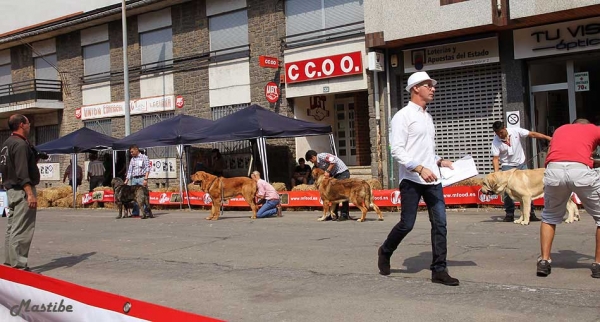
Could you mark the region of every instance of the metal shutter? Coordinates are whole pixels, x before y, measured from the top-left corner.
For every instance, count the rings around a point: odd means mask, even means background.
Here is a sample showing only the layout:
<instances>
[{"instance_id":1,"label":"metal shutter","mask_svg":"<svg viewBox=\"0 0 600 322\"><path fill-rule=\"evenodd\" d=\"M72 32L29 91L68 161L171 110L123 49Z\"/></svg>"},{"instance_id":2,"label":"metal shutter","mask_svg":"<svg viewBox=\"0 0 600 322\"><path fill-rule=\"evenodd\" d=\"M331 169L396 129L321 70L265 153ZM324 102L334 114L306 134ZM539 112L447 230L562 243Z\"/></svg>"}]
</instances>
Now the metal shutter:
<instances>
[{"instance_id":1,"label":"metal shutter","mask_svg":"<svg viewBox=\"0 0 600 322\"><path fill-rule=\"evenodd\" d=\"M173 158L177 156L177 151L175 146L167 146L163 147L158 147L148 148L146 155L151 159L169 158ZM149 126L160 122L175 116L175 112L162 112L164 113L146 115L142 115L143 129Z\"/></svg>"},{"instance_id":2,"label":"metal shutter","mask_svg":"<svg viewBox=\"0 0 600 322\"><path fill-rule=\"evenodd\" d=\"M55 140L59 138L59 125L50 125L44 126L35 127L35 145L39 145ZM52 155L49 159L45 160L40 160L40 162L59 162L59 155Z\"/></svg>"},{"instance_id":3,"label":"metal shutter","mask_svg":"<svg viewBox=\"0 0 600 322\"><path fill-rule=\"evenodd\" d=\"M57 66L57 54L52 54L42 57L38 57L34 59L35 71L35 79L53 80L57 80L59 79L58 75L58 71L52 66Z\"/></svg>"},{"instance_id":4,"label":"metal shutter","mask_svg":"<svg viewBox=\"0 0 600 322\"><path fill-rule=\"evenodd\" d=\"M364 19L363 1L353 0L326 0L324 9L325 17L325 28L333 27L363 21ZM356 27L346 27L346 29L354 28ZM336 31L340 31L344 29L337 29Z\"/></svg>"},{"instance_id":5,"label":"metal shutter","mask_svg":"<svg viewBox=\"0 0 600 322\"><path fill-rule=\"evenodd\" d=\"M104 42L83 47L84 72L84 76L95 75L110 72L110 61L109 46L109 42Z\"/></svg>"},{"instance_id":6,"label":"metal shutter","mask_svg":"<svg viewBox=\"0 0 600 322\"><path fill-rule=\"evenodd\" d=\"M209 20L210 50L213 51L247 45L249 44L248 35L248 22L247 9L210 17Z\"/></svg>"},{"instance_id":7,"label":"metal shutter","mask_svg":"<svg viewBox=\"0 0 600 322\"><path fill-rule=\"evenodd\" d=\"M323 28L323 24L322 5L321 0L287 0L285 3L286 25L286 34L289 36L302 33L319 30Z\"/></svg>"},{"instance_id":8,"label":"metal shutter","mask_svg":"<svg viewBox=\"0 0 600 322\"><path fill-rule=\"evenodd\" d=\"M144 65L144 69L160 67L172 64L173 53L172 46L172 31L171 26L167 28L151 31L140 34L141 50L141 55L142 65ZM151 64L159 62L161 64Z\"/></svg>"},{"instance_id":9,"label":"metal shutter","mask_svg":"<svg viewBox=\"0 0 600 322\"><path fill-rule=\"evenodd\" d=\"M491 159L490 148L493 137L492 122L503 119L502 85L500 64L491 64L449 69L428 71L429 76L438 81L434 101L428 105L428 110L434 119L436 130L436 144L437 154L444 158L455 160L467 154L471 155L474 159L480 174L486 174L494 171ZM410 99L410 95L405 89L409 75L404 75L401 90L403 98L403 107Z\"/></svg>"},{"instance_id":10,"label":"metal shutter","mask_svg":"<svg viewBox=\"0 0 600 322\"><path fill-rule=\"evenodd\" d=\"M103 119L101 120L96 120L84 121L84 127L88 128L92 130L103 134L108 136L112 136L112 120L110 119Z\"/></svg>"}]
</instances>

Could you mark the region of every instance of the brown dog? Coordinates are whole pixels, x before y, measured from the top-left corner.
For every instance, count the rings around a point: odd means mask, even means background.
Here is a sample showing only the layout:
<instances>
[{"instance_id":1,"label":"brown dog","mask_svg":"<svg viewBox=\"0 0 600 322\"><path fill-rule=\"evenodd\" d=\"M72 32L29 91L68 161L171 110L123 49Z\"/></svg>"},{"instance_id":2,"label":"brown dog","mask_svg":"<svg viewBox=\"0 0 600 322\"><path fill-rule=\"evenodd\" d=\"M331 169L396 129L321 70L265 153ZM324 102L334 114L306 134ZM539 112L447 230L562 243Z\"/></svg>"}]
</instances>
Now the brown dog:
<instances>
[{"instance_id":1,"label":"brown dog","mask_svg":"<svg viewBox=\"0 0 600 322\"><path fill-rule=\"evenodd\" d=\"M358 222L364 222L370 206L374 209L378 215L378 220L383 221L383 216L378 206L373 203L372 191L370 186L365 180L357 179L342 179L326 178L322 169L316 168L312 170L312 175L315 181L315 185L318 189L323 203L323 216L317 220L321 221L325 220L330 213L331 204L336 204L348 200L361 210L362 214L361 218L357 219Z\"/></svg>"},{"instance_id":2,"label":"brown dog","mask_svg":"<svg viewBox=\"0 0 600 322\"><path fill-rule=\"evenodd\" d=\"M203 171L198 171L190 177L195 184L200 185L202 191L210 195L212 203L211 215L204 219L211 220L218 220L220 213L221 201L228 200L236 196L241 194L249 204L253 213L251 218L256 220L257 206L255 202L255 197L257 190L257 182L247 177L240 177L228 178L218 177Z\"/></svg>"}]
</instances>

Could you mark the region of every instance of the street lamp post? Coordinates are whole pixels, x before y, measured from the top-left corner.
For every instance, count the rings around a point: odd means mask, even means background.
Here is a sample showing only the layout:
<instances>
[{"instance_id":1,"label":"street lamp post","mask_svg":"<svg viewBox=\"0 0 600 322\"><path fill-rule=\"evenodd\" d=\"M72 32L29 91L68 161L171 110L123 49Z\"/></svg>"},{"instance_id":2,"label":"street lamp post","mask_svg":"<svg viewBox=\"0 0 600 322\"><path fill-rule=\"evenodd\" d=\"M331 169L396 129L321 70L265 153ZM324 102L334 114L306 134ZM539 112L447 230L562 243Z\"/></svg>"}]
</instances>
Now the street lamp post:
<instances>
[{"instance_id":1,"label":"street lamp post","mask_svg":"<svg viewBox=\"0 0 600 322\"><path fill-rule=\"evenodd\" d=\"M126 0L122 0L122 22L123 62L124 88L124 104L125 126L125 136L130 136L130 105L129 86L128 63L127 48L128 44L127 39L127 33L126 10Z\"/></svg>"}]
</instances>

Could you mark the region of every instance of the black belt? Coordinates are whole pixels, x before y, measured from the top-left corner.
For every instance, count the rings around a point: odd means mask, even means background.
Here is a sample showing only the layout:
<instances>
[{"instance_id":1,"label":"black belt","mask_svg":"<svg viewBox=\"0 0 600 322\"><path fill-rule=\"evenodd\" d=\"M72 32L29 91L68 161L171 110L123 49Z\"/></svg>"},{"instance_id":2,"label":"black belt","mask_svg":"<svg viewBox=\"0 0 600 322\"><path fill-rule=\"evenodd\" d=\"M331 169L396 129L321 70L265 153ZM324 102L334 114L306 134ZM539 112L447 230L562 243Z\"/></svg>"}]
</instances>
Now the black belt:
<instances>
[{"instance_id":1,"label":"black belt","mask_svg":"<svg viewBox=\"0 0 600 322\"><path fill-rule=\"evenodd\" d=\"M141 175L137 176L132 176L132 178L141 178L146 176L144 175Z\"/></svg>"}]
</instances>

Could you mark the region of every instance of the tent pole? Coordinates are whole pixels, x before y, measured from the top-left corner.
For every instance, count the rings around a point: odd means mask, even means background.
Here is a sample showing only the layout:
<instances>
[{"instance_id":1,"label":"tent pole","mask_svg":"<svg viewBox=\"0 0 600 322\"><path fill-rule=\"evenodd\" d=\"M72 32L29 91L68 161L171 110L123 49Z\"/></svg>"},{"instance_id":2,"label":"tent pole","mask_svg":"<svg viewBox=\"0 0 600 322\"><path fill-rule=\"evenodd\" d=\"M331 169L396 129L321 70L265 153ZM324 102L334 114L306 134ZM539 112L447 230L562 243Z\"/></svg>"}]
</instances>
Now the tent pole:
<instances>
[{"instance_id":1,"label":"tent pole","mask_svg":"<svg viewBox=\"0 0 600 322\"><path fill-rule=\"evenodd\" d=\"M330 133L329 135L331 148L332 151L335 156L339 156L337 154L337 151L335 145L335 140L333 134L334 133Z\"/></svg>"},{"instance_id":2,"label":"tent pole","mask_svg":"<svg viewBox=\"0 0 600 322\"><path fill-rule=\"evenodd\" d=\"M191 206L190 202L188 186L187 178L185 168L182 164L182 174L184 185L185 192L188 208L190 210L191 210ZM186 158L186 166L189 170L189 150L188 148L185 152Z\"/></svg>"},{"instance_id":3,"label":"tent pole","mask_svg":"<svg viewBox=\"0 0 600 322\"><path fill-rule=\"evenodd\" d=\"M77 171L77 154L73 152L71 160L71 181L73 193L73 208L75 209L77 208L76 203L77 175L76 177Z\"/></svg>"},{"instance_id":4,"label":"tent pole","mask_svg":"<svg viewBox=\"0 0 600 322\"><path fill-rule=\"evenodd\" d=\"M112 150L112 174L113 180L116 176L116 150Z\"/></svg>"},{"instance_id":5,"label":"tent pole","mask_svg":"<svg viewBox=\"0 0 600 322\"><path fill-rule=\"evenodd\" d=\"M261 151L261 159L263 168L264 176L264 180L268 182L270 182L269 178L268 165L266 149L266 138L262 137L258 139L259 141L259 151Z\"/></svg>"},{"instance_id":6,"label":"tent pole","mask_svg":"<svg viewBox=\"0 0 600 322\"><path fill-rule=\"evenodd\" d=\"M257 144L258 155L258 159L261 163L262 167L262 178L266 180L267 180L265 175L264 166L264 160L262 150L261 138L257 138ZM257 168L256 170L258 170Z\"/></svg>"},{"instance_id":7,"label":"tent pole","mask_svg":"<svg viewBox=\"0 0 600 322\"><path fill-rule=\"evenodd\" d=\"M182 161L183 151L183 147L180 143L178 146L177 144L177 151L179 162L179 184L180 202L179 201L180 206L180 210L182 209L183 201L183 193L182 195L183 189L182 185L183 175Z\"/></svg>"}]
</instances>

